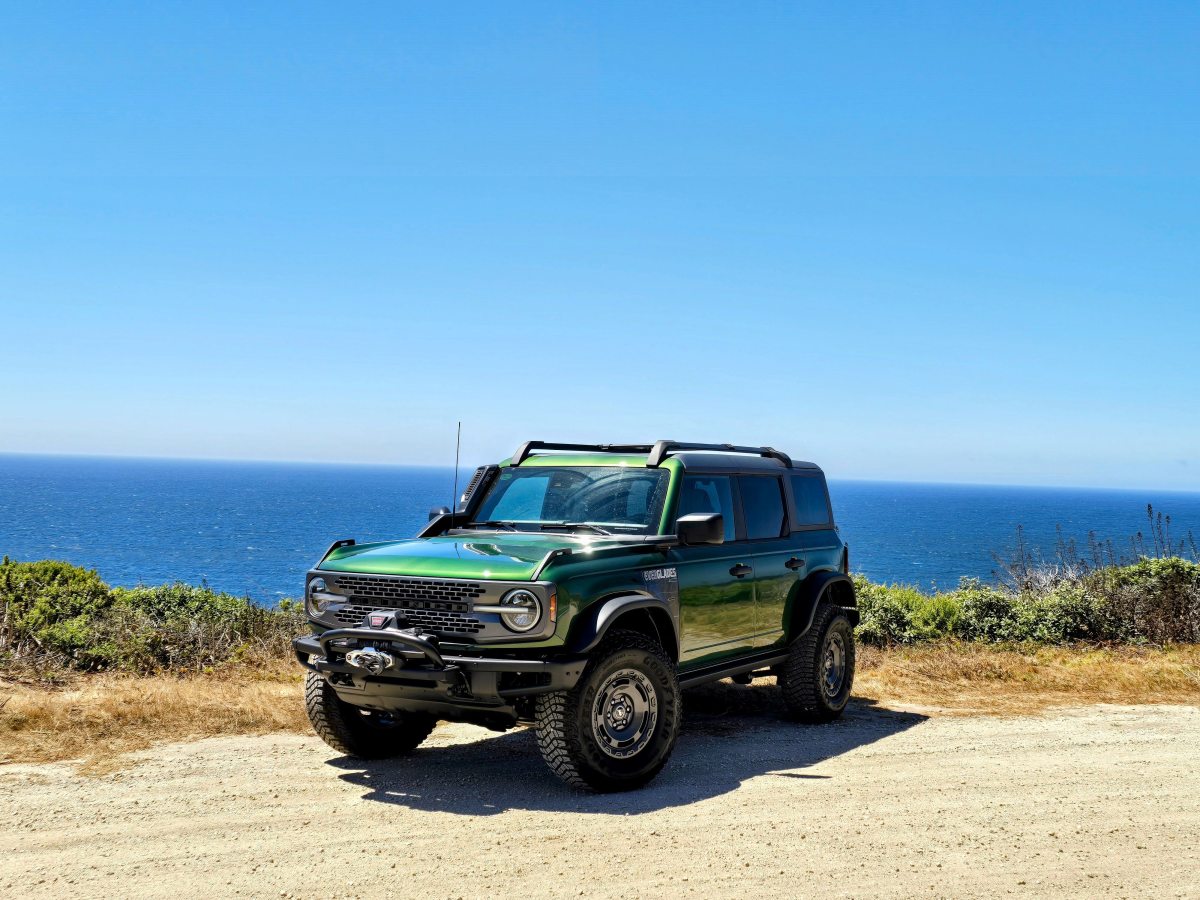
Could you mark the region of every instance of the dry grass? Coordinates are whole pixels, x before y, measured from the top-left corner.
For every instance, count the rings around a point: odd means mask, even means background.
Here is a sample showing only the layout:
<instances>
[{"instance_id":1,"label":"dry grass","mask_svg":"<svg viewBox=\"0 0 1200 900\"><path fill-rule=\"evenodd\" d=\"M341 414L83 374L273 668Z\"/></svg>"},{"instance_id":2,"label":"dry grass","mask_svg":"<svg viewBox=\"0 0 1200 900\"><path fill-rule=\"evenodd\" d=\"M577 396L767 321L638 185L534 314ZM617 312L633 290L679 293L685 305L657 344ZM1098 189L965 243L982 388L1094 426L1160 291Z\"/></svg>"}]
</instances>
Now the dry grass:
<instances>
[{"instance_id":1,"label":"dry grass","mask_svg":"<svg viewBox=\"0 0 1200 900\"><path fill-rule=\"evenodd\" d=\"M1056 706L1103 703L1126 704L1200 704L1200 646L1190 645L1167 648L1074 648L1049 646L1007 648L975 643L949 642L890 649L860 647L855 695L885 704L922 705L953 713L1019 714Z\"/></svg>"},{"instance_id":2,"label":"dry grass","mask_svg":"<svg viewBox=\"0 0 1200 900\"><path fill-rule=\"evenodd\" d=\"M83 771L102 772L122 765L123 755L162 742L231 734L309 731L300 696L300 673L287 662L272 670L236 669L217 675L183 677L81 676L63 687L0 682L0 763L81 760ZM896 649L860 648L855 695L885 705L922 706L946 714L1020 714L1062 705L1167 703L1200 704L1200 646L1157 649L999 648L987 645L952 642ZM727 692L737 692L736 710L745 713L748 691L728 684L700 691L690 701L698 714L728 703ZM762 696L773 710L779 705L773 689Z\"/></svg>"},{"instance_id":3,"label":"dry grass","mask_svg":"<svg viewBox=\"0 0 1200 900\"><path fill-rule=\"evenodd\" d=\"M232 734L256 734L281 731L302 731L308 727L301 699L299 671L293 665L270 672L236 670L220 675L183 677L94 675L79 677L64 687L0 683L0 763L80 759L85 771L100 772L120 765L123 754L163 742Z\"/></svg>"}]
</instances>

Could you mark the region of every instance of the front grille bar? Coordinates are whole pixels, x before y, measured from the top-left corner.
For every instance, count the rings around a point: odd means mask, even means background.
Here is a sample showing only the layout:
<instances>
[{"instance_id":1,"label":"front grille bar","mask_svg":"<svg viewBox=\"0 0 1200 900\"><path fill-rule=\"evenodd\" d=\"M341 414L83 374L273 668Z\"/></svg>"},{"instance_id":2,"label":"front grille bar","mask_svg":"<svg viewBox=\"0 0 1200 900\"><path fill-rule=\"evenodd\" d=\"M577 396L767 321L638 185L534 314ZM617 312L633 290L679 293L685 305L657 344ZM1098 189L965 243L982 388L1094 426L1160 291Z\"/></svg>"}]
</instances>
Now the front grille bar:
<instances>
[{"instance_id":1,"label":"front grille bar","mask_svg":"<svg viewBox=\"0 0 1200 900\"><path fill-rule=\"evenodd\" d=\"M369 613L379 610L397 610L411 624L447 634L469 635L479 633L486 626L471 614L473 602L486 592L484 585L478 582L351 574L329 575L328 580L341 594L349 599L349 604L334 613L334 618L347 625L361 623Z\"/></svg>"}]
</instances>

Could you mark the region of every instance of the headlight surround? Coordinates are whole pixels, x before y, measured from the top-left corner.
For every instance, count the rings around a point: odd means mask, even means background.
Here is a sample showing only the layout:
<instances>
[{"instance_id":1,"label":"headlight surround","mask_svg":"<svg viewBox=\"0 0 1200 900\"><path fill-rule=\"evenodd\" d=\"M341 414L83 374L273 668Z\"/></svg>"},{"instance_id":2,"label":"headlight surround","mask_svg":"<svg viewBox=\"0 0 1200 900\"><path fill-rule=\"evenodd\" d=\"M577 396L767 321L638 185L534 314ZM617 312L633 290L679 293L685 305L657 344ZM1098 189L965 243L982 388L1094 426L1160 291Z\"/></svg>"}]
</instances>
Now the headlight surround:
<instances>
[{"instance_id":1,"label":"headlight surround","mask_svg":"<svg viewBox=\"0 0 1200 900\"><path fill-rule=\"evenodd\" d=\"M502 622L509 630L519 633L526 633L534 629L541 620L543 612L541 600L533 592L523 588L517 588L506 593L501 599L499 604L502 609L500 616Z\"/></svg>"},{"instance_id":2,"label":"headlight surround","mask_svg":"<svg viewBox=\"0 0 1200 900\"><path fill-rule=\"evenodd\" d=\"M327 584L323 578L317 577L309 581L306 590L306 605L309 616L320 616L328 609L331 604L339 599L337 595L329 593Z\"/></svg>"}]
</instances>

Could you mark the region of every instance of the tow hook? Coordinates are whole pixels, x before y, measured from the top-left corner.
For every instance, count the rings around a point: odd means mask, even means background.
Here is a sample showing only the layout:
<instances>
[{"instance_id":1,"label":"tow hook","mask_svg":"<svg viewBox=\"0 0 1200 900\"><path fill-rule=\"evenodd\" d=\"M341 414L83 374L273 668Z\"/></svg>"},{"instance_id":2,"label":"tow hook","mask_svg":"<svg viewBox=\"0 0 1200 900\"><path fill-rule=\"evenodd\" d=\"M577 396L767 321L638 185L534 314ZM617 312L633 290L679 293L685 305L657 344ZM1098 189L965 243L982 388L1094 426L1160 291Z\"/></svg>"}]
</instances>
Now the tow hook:
<instances>
[{"instance_id":1,"label":"tow hook","mask_svg":"<svg viewBox=\"0 0 1200 900\"><path fill-rule=\"evenodd\" d=\"M373 647L365 647L348 652L345 657L346 662L350 665L364 670L372 675L380 675L384 670L394 666L395 661L391 654L378 650Z\"/></svg>"}]
</instances>

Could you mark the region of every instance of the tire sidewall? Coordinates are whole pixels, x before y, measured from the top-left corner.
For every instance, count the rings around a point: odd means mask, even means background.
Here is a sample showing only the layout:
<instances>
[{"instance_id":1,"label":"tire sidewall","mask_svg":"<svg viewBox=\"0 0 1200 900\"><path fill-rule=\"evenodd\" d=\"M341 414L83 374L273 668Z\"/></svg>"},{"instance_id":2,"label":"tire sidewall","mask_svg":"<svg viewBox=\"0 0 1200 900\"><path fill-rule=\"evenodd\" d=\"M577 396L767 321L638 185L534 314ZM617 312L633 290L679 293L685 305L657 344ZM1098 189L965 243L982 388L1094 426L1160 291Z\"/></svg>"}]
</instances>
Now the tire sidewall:
<instances>
[{"instance_id":1,"label":"tire sidewall","mask_svg":"<svg viewBox=\"0 0 1200 900\"><path fill-rule=\"evenodd\" d=\"M839 713L846 707L852 692L856 658L852 625L844 615L839 614L832 617L821 633L811 676L814 680L817 695L823 707L833 713ZM841 687L838 693L831 697L825 691L823 663L827 646L835 632L841 635L845 654L845 670Z\"/></svg>"}]
</instances>

